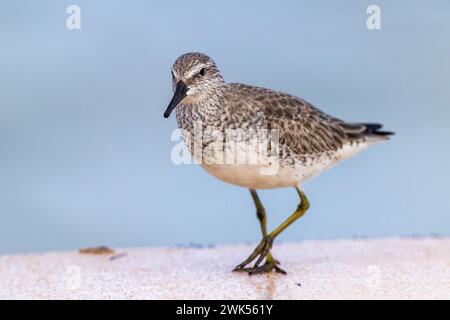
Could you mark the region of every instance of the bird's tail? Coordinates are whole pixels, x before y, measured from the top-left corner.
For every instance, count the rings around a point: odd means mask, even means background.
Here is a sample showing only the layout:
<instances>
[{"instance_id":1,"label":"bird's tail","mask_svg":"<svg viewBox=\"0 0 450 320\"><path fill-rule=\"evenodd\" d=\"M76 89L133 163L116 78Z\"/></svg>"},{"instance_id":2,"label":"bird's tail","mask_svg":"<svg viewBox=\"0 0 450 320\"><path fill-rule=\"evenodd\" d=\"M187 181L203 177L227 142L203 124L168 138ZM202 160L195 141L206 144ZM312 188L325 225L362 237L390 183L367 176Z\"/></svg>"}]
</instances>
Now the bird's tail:
<instances>
[{"instance_id":1,"label":"bird's tail","mask_svg":"<svg viewBox=\"0 0 450 320\"><path fill-rule=\"evenodd\" d=\"M381 130L383 126L378 123L342 123L341 127L345 132L349 140L360 140L364 139L377 140L387 140L390 136L394 135L394 132Z\"/></svg>"},{"instance_id":2,"label":"bird's tail","mask_svg":"<svg viewBox=\"0 0 450 320\"><path fill-rule=\"evenodd\" d=\"M389 139L389 137L395 134L394 132L390 131L380 130L383 126L382 124L374 123L363 123L366 129L365 128L364 134L367 136L371 136Z\"/></svg>"}]
</instances>

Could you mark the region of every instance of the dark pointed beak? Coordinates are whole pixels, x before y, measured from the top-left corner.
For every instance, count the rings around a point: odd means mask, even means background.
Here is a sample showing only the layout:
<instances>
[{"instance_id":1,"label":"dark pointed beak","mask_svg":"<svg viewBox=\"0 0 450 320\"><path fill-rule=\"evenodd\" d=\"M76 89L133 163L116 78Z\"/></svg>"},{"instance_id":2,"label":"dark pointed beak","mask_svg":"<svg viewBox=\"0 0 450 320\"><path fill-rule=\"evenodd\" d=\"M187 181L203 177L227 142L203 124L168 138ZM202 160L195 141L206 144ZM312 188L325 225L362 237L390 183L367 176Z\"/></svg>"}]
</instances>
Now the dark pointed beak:
<instances>
[{"instance_id":1,"label":"dark pointed beak","mask_svg":"<svg viewBox=\"0 0 450 320\"><path fill-rule=\"evenodd\" d=\"M168 118L173 110L174 109L175 109L180 102L186 97L186 94L188 90L188 88L184 82L180 80L177 84L175 90L174 94L165 112L164 113L164 118Z\"/></svg>"}]
</instances>

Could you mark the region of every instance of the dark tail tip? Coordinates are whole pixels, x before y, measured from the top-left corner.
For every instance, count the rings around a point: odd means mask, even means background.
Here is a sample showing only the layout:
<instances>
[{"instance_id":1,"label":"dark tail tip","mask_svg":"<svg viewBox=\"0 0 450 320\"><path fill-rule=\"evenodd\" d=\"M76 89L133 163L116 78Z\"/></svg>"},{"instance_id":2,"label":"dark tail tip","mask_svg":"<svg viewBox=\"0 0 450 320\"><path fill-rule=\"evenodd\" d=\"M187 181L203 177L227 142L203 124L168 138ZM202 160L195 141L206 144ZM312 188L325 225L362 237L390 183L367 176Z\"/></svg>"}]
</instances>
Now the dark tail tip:
<instances>
[{"instance_id":1,"label":"dark tail tip","mask_svg":"<svg viewBox=\"0 0 450 320\"><path fill-rule=\"evenodd\" d=\"M387 137L395 134L394 132L390 131L379 130L384 126L378 123L364 123L364 124L366 128L364 132L365 135L372 136L382 136Z\"/></svg>"}]
</instances>

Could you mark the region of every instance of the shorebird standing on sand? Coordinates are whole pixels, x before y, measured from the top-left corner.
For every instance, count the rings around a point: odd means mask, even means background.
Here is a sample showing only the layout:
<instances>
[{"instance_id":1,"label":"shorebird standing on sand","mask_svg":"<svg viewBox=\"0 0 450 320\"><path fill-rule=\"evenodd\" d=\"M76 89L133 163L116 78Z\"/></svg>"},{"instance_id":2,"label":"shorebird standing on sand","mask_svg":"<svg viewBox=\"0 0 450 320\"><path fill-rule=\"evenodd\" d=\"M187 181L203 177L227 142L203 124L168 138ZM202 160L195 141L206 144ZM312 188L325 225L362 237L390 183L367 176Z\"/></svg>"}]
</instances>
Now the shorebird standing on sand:
<instances>
[{"instance_id":1,"label":"shorebird standing on sand","mask_svg":"<svg viewBox=\"0 0 450 320\"><path fill-rule=\"evenodd\" d=\"M177 59L172 68L174 94L164 114L166 119L176 107L177 124L183 132L183 138L190 152L195 154L195 147L191 137L199 130L203 131L200 144L202 149L200 163L206 171L219 179L229 183L249 189L255 205L263 236L262 240L248 258L236 267L233 271L245 271L251 274L274 271L285 274L270 251L274 240L280 233L305 213L310 205L304 193L300 188L300 183L316 175L340 161L359 152L366 147L380 141L388 139L392 132L381 131L381 125L373 123L348 123L325 114L301 98L273 90L236 83L226 83L213 60L205 54L197 53L187 53ZM271 189L294 186L300 198L300 203L294 213L272 232L268 233L265 210L257 194L257 189ZM276 146L267 144L252 150L264 161L255 163L237 163L223 162L222 154L217 151L226 151L224 147L214 148L212 153L210 146L213 142L224 142L227 130L241 130L239 140L249 143L257 136L268 138L274 131L277 137ZM275 164L277 169L272 172L262 172ZM212 130L223 134L205 134ZM247 266L255 260L254 266ZM199 160L198 152L194 159Z\"/></svg>"}]
</instances>

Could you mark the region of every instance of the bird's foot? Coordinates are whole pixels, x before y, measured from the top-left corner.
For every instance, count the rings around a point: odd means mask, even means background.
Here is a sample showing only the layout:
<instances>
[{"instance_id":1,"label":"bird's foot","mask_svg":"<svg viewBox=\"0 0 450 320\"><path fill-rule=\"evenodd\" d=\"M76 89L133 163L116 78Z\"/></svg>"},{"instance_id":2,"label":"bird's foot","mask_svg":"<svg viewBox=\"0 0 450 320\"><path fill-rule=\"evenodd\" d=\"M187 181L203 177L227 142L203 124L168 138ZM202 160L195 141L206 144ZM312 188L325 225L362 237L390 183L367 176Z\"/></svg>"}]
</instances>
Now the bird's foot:
<instances>
[{"instance_id":1,"label":"bird's foot","mask_svg":"<svg viewBox=\"0 0 450 320\"><path fill-rule=\"evenodd\" d=\"M252 267L244 268L236 270L235 271L247 272L249 275L253 275L262 273L266 273L274 271L277 273L283 274L287 274L286 271L285 271L278 266L277 263L273 262L266 261L265 264L257 267Z\"/></svg>"},{"instance_id":2,"label":"bird's foot","mask_svg":"<svg viewBox=\"0 0 450 320\"><path fill-rule=\"evenodd\" d=\"M249 257L239 265L235 267L233 271L242 271L247 272L251 275L261 273L271 272L273 270L278 273L286 274L286 272L278 266L279 262L275 259L273 257L270 252L273 243L273 239L268 236L263 238L259 245L255 249ZM245 267L255 259L257 259L253 267ZM264 258L267 259L263 265L260 265Z\"/></svg>"}]
</instances>

